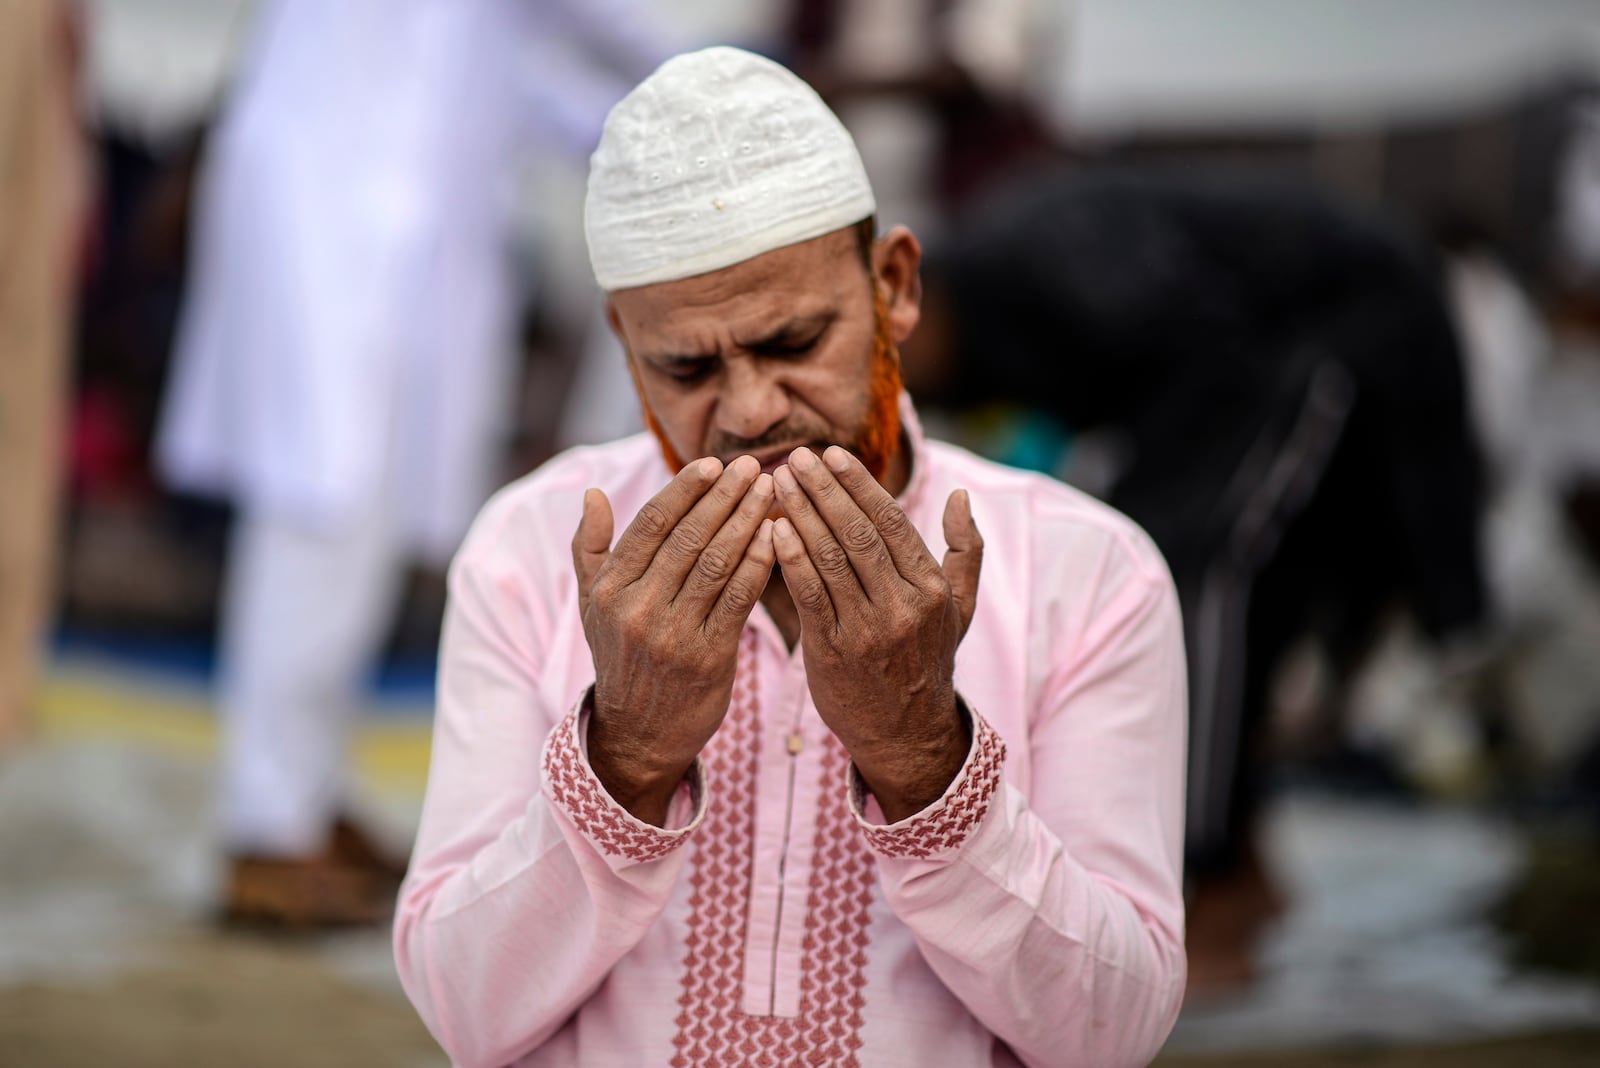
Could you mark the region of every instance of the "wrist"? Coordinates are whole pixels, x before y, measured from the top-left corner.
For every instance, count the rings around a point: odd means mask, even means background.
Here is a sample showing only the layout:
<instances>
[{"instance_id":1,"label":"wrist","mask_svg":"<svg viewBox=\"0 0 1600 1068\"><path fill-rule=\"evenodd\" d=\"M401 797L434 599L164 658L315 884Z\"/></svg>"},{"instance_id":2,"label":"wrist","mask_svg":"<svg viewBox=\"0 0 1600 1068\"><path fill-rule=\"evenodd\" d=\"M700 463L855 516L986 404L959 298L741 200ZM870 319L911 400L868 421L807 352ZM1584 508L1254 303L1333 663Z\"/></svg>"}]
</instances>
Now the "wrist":
<instances>
[{"instance_id":1,"label":"wrist","mask_svg":"<svg viewBox=\"0 0 1600 1068\"><path fill-rule=\"evenodd\" d=\"M970 751L972 726L967 714L955 698L952 703L953 714L946 720L946 727L923 738L901 741L882 753L851 753L857 772L878 803L888 823L897 823L926 809L942 797L960 772Z\"/></svg>"},{"instance_id":2,"label":"wrist","mask_svg":"<svg viewBox=\"0 0 1600 1068\"><path fill-rule=\"evenodd\" d=\"M637 741L610 730L610 718L592 712L589 718L586 740L588 762L595 776L612 799L636 818L657 827L664 827L673 797L693 761L693 756L686 760L664 762Z\"/></svg>"}]
</instances>

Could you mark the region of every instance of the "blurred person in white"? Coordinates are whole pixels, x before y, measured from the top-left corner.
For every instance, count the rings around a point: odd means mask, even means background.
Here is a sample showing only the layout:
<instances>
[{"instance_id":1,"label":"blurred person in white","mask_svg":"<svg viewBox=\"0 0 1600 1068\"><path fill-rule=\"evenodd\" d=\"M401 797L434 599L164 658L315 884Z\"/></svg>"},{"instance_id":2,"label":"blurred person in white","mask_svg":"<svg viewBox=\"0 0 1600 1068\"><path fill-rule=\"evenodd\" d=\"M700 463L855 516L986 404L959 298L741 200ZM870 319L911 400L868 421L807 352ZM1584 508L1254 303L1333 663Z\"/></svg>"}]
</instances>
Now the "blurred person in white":
<instances>
[{"instance_id":1,"label":"blurred person in white","mask_svg":"<svg viewBox=\"0 0 1600 1068\"><path fill-rule=\"evenodd\" d=\"M221 914L228 921L302 927L381 921L404 869L350 819L344 769L354 708L385 635L409 561L446 559L492 485L508 411L518 282L510 255L515 160L541 140L580 153L593 146L608 106L671 49L636 0L405 0L276 0L261 5L240 80L214 134L203 170L191 277L158 444L160 468L174 487L232 498L239 507L225 583L220 639L223 748L219 807L228 864Z\"/></svg>"},{"instance_id":2,"label":"blurred person in white","mask_svg":"<svg viewBox=\"0 0 1600 1068\"><path fill-rule=\"evenodd\" d=\"M53 0L8 0L0 6L0 501L0 670L0 750L24 736L37 677L38 657L47 618L60 494L71 309L74 224L82 212L83 173L77 133L70 8Z\"/></svg>"}]
</instances>

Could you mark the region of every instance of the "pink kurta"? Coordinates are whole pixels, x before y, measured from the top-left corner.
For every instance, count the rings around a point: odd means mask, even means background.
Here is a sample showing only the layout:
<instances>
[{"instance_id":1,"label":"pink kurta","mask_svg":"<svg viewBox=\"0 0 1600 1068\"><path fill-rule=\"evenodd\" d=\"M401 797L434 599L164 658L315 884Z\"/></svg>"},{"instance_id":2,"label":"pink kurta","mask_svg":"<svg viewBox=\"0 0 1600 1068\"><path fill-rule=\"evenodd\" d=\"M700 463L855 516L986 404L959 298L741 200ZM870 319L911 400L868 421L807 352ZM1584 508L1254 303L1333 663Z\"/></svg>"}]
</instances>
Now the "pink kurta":
<instances>
[{"instance_id":1,"label":"pink kurta","mask_svg":"<svg viewBox=\"0 0 1600 1068\"><path fill-rule=\"evenodd\" d=\"M650 437L569 451L500 493L483 511L452 567L431 775L412 869L402 891L394 941L404 988L457 1065L862 1065L866 1066L1139 1065L1155 1056L1178 1013L1185 977L1181 867L1185 725L1184 659L1176 594L1150 540L1125 518L1069 488L922 438L912 417L913 475L900 501L937 559L944 551L940 516L950 491L966 487L986 548L975 618L957 656L955 684L973 713L973 749L943 799L918 815L888 826L810 701L803 664L759 606L744 631L730 713L680 789L664 830L636 821L607 796L585 761L583 701L594 671L580 623L569 547L589 485L609 494L620 530L669 477Z\"/></svg>"}]
</instances>

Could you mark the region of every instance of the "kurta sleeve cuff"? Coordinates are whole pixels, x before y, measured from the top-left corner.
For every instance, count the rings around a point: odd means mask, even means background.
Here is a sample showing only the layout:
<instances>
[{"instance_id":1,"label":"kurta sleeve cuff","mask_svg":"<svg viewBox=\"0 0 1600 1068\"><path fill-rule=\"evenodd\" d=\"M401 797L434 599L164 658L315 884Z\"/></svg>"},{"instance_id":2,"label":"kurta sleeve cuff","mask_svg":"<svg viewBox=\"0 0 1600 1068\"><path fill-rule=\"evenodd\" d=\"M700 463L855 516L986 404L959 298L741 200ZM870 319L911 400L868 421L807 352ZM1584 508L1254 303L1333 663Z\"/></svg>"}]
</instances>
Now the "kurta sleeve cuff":
<instances>
[{"instance_id":1,"label":"kurta sleeve cuff","mask_svg":"<svg viewBox=\"0 0 1600 1068\"><path fill-rule=\"evenodd\" d=\"M684 845L703 821L707 806L701 765L698 759L690 766L669 807L666 828L657 827L636 818L610 796L589 765L585 744L590 698L586 695L584 701L561 721L545 741L541 765L543 788L550 800L595 847L610 859L643 863L658 860Z\"/></svg>"},{"instance_id":2,"label":"kurta sleeve cuff","mask_svg":"<svg viewBox=\"0 0 1600 1068\"><path fill-rule=\"evenodd\" d=\"M881 823L881 813L852 762L849 771L849 804L853 817L872 850L882 857L927 859L950 855L960 848L982 820L999 785L1006 751L1003 740L977 712L962 704L970 718L973 738L965 761L942 797L921 811L894 824Z\"/></svg>"}]
</instances>

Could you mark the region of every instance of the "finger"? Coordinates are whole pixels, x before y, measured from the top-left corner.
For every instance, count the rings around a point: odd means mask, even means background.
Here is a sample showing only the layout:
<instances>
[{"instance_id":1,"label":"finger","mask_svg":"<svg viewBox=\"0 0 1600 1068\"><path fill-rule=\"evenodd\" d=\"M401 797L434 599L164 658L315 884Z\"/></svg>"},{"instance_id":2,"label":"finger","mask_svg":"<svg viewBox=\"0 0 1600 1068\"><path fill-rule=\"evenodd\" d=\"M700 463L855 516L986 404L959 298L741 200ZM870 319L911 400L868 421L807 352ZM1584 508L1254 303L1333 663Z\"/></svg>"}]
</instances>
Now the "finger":
<instances>
[{"instance_id":1,"label":"finger","mask_svg":"<svg viewBox=\"0 0 1600 1068\"><path fill-rule=\"evenodd\" d=\"M741 630L769 582L775 560L773 520L763 517L745 551L742 561L722 590L707 616L707 628L717 634Z\"/></svg>"},{"instance_id":2,"label":"finger","mask_svg":"<svg viewBox=\"0 0 1600 1068\"><path fill-rule=\"evenodd\" d=\"M601 567L611 555L610 547L614 528L613 513L608 499L602 490L591 488L584 492L581 518L572 542L572 556L578 584L580 617L586 617L590 591Z\"/></svg>"},{"instance_id":3,"label":"finger","mask_svg":"<svg viewBox=\"0 0 1600 1068\"><path fill-rule=\"evenodd\" d=\"M789 466L835 540L844 550L857 579L869 598L879 604L904 589L905 585L876 525L851 494L835 477L831 470L808 449L802 447L792 452ZM834 447L841 456L850 456L845 450Z\"/></svg>"},{"instance_id":4,"label":"finger","mask_svg":"<svg viewBox=\"0 0 1600 1068\"><path fill-rule=\"evenodd\" d=\"M839 543L799 482L788 464L778 467L773 476L779 502L792 529L796 531L813 570L825 584L833 606L840 610L849 601L866 599L866 594L854 570L849 556Z\"/></svg>"},{"instance_id":5,"label":"finger","mask_svg":"<svg viewBox=\"0 0 1600 1068\"><path fill-rule=\"evenodd\" d=\"M741 503L751 486L761 473L759 462L750 456L741 456L728 465L714 484L694 505L662 543L640 581L647 583L656 595L668 600L676 598L693 568ZM722 562L724 579L737 562L741 544L736 551L725 554ZM760 522L758 517L749 522L746 532L746 540Z\"/></svg>"},{"instance_id":6,"label":"finger","mask_svg":"<svg viewBox=\"0 0 1600 1068\"><path fill-rule=\"evenodd\" d=\"M640 509L613 549L613 566L622 582L631 583L645 572L662 544L705 493L717 482L723 470L721 462L712 456L689 463L659 492Z\"/></svg>"},{"instance_id":7,"label":"finger","mask_svg":"<svg viewBox=\"0 0 1600 1068\"><path fill-rule=\"evenodd\" d=\"M959 489L952 493L947 501L942 523L947 549L942 565L959 613L962 636L966 633L975 612L984 545L971 511L970 497L965 489Z\"/></svg>"},{"instance_id":8,"label":"finger","mask_svg":"<svg viewBox=\"0 0 1600 1068\"><path fill-rule=\"evenodd\" d=\"M700 618L704 618L744 560L752 540L768 513L774 495L772 477L758 469L758 473L733 512L699 554L674 600Z\"/></svg>"},{"instance_id":9,"label":"finger","mask_svg":"<svg viewBox=\"0 0 1600 1068\"><path fill-rule=\"evenodd\" d=\"M837 617L828 587L816 570L801 538L788 516L776 520L773 526L773 547L784 580L801 621L801 625L818 633L830 633L837 629Z\"/></svg>"},{"instance_id":10,"label":"finger","mask_svg":"<svg viewBox=\"0 0 1600 1068\"><path fill-rule=\"evenodd\" d=\"M909 581L928 575L935 566L933 558L921 536L897 501L871 474L856 456L840 446L830 446L823 454L824 463L875 527L899 574Z\"/></svg>"}]
</instances>

